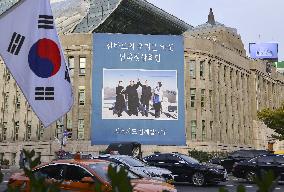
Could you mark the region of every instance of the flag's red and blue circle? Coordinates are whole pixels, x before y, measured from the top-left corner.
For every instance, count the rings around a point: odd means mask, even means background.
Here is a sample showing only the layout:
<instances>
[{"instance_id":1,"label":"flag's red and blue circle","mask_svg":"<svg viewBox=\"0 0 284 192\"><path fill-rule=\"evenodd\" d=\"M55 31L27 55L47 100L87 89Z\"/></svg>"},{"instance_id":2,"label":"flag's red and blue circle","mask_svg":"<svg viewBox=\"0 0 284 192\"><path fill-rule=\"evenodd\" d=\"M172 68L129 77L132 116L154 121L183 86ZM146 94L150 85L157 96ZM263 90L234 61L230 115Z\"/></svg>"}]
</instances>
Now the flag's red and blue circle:
<instances>
[{"instance_id":1,"label":"flag's red and blue circle","mask_svg":"<svg viewBox=\"0 0 284 192\"><path fill-rule=\"evenodd\" d=\"M30 48L28 59L30 69L39 77L44 78L48 78L54 76L59 70L61 66L61 58L60 51L57 44L53 41L49 39L44 38L39 40Z\"/></svg>"}]
</instances>

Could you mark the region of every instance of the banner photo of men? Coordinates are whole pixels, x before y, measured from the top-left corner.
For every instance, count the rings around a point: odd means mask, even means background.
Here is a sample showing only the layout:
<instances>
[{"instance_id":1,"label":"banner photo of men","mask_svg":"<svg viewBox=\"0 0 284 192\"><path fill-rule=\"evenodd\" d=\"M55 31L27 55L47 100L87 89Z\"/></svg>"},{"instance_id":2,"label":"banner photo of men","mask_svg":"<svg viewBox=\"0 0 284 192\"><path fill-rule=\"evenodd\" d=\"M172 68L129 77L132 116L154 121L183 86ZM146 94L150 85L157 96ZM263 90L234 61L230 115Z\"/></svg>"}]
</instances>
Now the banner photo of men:
<instances>
[{"instance_id":1,"label":"banner photo of men","mask_svg":"<svg viewBox=\"0 0 284 192\"><path fill-rule=\"evenodd\" d=\"M167 120L178 120L178 106L177 99L178 95L177 82L177 71L173 70L154 70L132 69L104 69L103 93L102 114L102 119L132 119Z\"/></svg>"},{"instance_id":2,"label":"banner photo of men","mask_svg":"<svg viewBox=\"0 0 284 192\"><path fill-rule=\"evenodd\" d=\"M184 53L183 36L171 35L157 35L123 34L93 33L92 95L91 144L106 145L115 142L130 142L134 141L142 144L157 145L186 145L185 124L184 65Z\"/></svg>"}]
</instances>

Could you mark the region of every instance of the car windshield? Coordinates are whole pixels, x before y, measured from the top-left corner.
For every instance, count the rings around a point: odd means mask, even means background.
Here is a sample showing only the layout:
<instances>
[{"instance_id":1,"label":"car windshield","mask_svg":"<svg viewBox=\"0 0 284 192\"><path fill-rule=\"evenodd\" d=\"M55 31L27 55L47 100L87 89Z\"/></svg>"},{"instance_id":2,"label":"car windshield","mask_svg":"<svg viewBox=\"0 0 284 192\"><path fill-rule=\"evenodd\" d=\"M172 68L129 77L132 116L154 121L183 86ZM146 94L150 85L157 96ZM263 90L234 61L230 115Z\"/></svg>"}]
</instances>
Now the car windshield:
<instances>
[{"instance_id":1,"label":"car windshield","mask_svg":"<svg viewBox=\"0 0 284 192\"><path fill-rule=\"evenodd\" d=\"M121 161L122 160L129 165L135 167L142 167L146 166L143 162L133 157L127 156L123 156L125 157L120 157Z\"/></svg>"},{"instance_id":2,"label":"car windshield","mask_svg":"<svg viewBox=\"0 0 284 192\"><path fill-rule=\"evenodd\" d=\"M190 163L194 164L198 164L199 162L199 161L191 157L184 155L180 155L184 160Z\"/></svg>"},{"instance_id":3,"label":"car windshield","mask_svg":"<svg viewBox=\"0 0 284 192\"><path fill-rule=\"evenodd\" d=\"M110 180L108 176L108 167L109 165L116 166L116 165L111 163L107 163L103 162L105 163L100 163L90 164L89 166L99 177L108 182L110 182ZM133 173L129 171L127 171L128 175L129 178L132 179L137 179L140 177L138 176ZM120 168L118 165L118 169Z\"/></svg>"}]
</instances>

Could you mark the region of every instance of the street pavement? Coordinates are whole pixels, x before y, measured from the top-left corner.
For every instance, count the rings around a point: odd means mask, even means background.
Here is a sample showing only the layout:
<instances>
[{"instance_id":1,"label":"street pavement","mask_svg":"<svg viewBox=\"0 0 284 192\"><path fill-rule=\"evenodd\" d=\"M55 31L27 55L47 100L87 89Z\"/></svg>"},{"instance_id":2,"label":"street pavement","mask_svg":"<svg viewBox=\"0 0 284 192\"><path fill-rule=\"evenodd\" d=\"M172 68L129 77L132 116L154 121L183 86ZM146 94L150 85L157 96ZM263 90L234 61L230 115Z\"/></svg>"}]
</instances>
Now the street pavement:
<instances>
[{"instance_id":1,"label":"street pavement","mask_svg":"<svg viewBox=\"0 0 284 192\"><path fill-rule=\"evenodd\" d=\"M238 185L242 185L246 188L246 192L256 192L257 190L257 189L256 185L247 183L243 181L229 180L230 181L219 183L221 184L216 185L212 185L201 187L195 187L191 185L187 184L176 184L177 191L180 192L218 192L221 187L225 188L226 189L230 192L235 192L237 191L237 187ZM284 185L277 185L275 189L275 192L283 192L284 190Z\"/></svg>"},{"instance_id":2,"label":"street pavement","mask_svg":"<svg viewBox=\"0 0 284 192\"><path fill-rule=\"evenodd\" d=\"M241 179L238 179L230 175L227 182L223 182L219 184L215 185L210 185L202 187L196 187L190 184L183 183L175 184L176 187L178 192L218 192L221 187L225 188L226 189L230 192L236 192L237 186L239 185L243 185L246 189L247 192L256 192L257 188L255 184L250 184ZM9 178L12 173L17 171L19 170L2 170L2 171L4 175L4 180L0 185L0 192L6 191L7 187L7 183ZM284 190L284 184L280 184L276 186L275 191L276 192L283 192Z\"/></svg>"}]
</instances>

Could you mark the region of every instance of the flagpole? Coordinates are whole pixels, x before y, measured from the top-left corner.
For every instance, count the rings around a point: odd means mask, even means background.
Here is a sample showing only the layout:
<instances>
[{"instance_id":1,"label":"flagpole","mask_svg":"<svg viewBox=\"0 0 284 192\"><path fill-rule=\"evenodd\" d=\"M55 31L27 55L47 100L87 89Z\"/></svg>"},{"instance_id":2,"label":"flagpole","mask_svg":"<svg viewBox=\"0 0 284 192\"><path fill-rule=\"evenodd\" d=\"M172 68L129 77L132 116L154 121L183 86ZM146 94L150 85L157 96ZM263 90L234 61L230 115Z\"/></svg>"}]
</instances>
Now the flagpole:
<instances>
[{"instance_id":1,"label":"flagpole","mask_svg":"<svg viewBox=\"0 0 284 192\"><path fill-rule=\"evenodd\" d=\"M63 129L64 125L65 124L62 124L61 129L61 152L63 148L64 132L64 127Z\"/></svg>"},{"instance_id":2,"label":"flagpole","mask_svg":"<svg viewBox=\"0 0 284 192\"><path fill-rule=\"evenodd\" d=\"M25 1L27 0L19 0L18 2L13 5L8 9L1 14L0 15L0 19L8 14L20 5Z\"/></svg>"}]
</instances>

